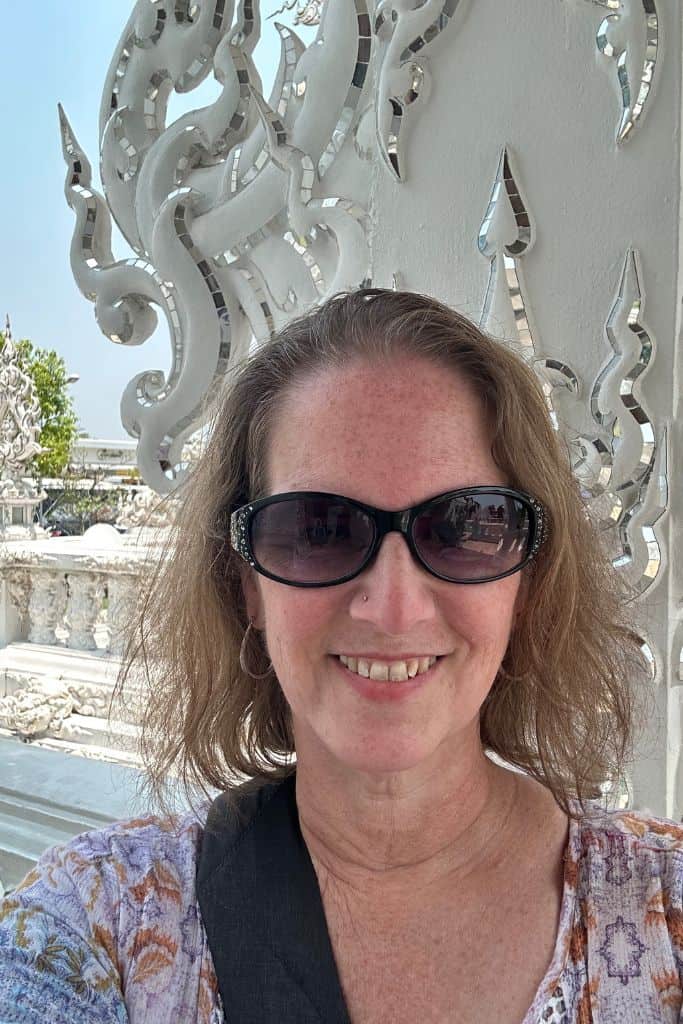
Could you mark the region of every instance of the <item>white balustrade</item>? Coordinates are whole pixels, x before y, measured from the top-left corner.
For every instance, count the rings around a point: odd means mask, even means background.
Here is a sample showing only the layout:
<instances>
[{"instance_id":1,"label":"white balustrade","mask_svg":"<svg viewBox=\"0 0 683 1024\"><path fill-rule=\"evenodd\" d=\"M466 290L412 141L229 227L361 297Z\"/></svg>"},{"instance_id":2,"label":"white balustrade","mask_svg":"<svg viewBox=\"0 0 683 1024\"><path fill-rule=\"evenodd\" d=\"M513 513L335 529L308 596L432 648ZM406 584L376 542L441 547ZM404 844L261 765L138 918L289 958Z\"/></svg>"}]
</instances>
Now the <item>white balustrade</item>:
<instances>
[{"instance_id":1,"label":"white balustrade","mask_svg":"<svg viewBox=\"0 0 683 1024\"><path fill-rule=\"evenodd\" d=\"M155 562L158 531L132 526L124 537L111 527L96 526L80 538L45 538L38 540L10 541L0 545L0 736L17 736L34 744L73 753L88 751L89 756L130 764L137 764L138 723L136 696L131 683L111 706L127 628L136 609L140 577Z\"/></svg>"},{"instance_id":2,"label":"white balustrade","mask_svg":"<svg viewBox=\"0 0 683 1024\"><path fill-rule=\"evenodd\" d=\"M57 629L62 625L64 612L66 605L66 590L64 573L50 569L36 567L31 573L31 584L28 609L29 619L29 629L28 638L31 643L52 645L58 643Z\"/></svg>"},{"instance_id":3,"label":"white balustrade","mask_svg":"<svg viewBox=\"0 0 683 1024\"><path fill-rule=\"evenodd\" d=\"M7 643L20 642L27 638L29 644L37 644L118 657L122 654L125 642L125 631L135 610L140 578L145 566L154 558L154 538L139 544L139 531L133 531L130 539L122 537L111 527L106 534L98 527L81 538L56 538L6 543L0 547L0 580L6 583L6 598L16 610L18 624L14 635L4 638Z\"/></svg>"},{"instance_id":4,"label":"white balustrade","mask_svg":"<svg viewBox=\"0 0 683 1024\"><path fill-rule=\"evenodd\" d=\"M18 618L18 639L24 639L27 631L29 616L29 603L31 588L29 572L25 568L15 570L8 570L5 575L10 602L15 607Z\"/></svg>"}]
</instances>

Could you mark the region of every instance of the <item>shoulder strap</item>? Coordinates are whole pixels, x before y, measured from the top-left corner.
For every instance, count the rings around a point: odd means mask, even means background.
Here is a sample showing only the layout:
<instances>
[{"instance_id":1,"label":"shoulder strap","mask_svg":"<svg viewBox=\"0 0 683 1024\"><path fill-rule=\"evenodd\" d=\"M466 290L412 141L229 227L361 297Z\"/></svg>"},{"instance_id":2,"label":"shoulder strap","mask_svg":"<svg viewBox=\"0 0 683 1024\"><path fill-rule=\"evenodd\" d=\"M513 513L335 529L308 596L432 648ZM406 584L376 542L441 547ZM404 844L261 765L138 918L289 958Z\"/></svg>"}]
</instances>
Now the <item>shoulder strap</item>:
<instances>
[{"instance_id":1,"label":"shoulder strap","mask_svg":"<svg viewBox=\"0 0 683 1024\"><path fill-rule=\"evenodd\" d=\"M243 786L230 800L224 795L219 796L210 809L202 841L197 876L197 896L218 980L226 1024L350 1024L334 958L315 871L300 830L293 774L281 783L269 784L255 790Z\"/></svg>"}]
</instances>

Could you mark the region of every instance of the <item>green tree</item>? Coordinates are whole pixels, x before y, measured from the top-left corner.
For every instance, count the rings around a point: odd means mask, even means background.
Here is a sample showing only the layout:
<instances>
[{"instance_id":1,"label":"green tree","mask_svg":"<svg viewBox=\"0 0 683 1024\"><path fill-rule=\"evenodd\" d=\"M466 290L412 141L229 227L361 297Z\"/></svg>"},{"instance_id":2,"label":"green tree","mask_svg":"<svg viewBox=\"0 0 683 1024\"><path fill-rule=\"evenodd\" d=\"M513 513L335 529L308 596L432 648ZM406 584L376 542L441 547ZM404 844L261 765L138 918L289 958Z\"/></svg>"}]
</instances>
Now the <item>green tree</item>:
<instances>
[{"instance_id":1,"label":"green tree","mask_svg":"<svg viewBox=\"0 0 683 1024\"><path fill-rule=\"evenodd\" d=\"M39 477L60 477L68 464L73 442L77 436L78 424L71 397L68 392L66 364L56 351L35 347L29 339L14 342L21 368L30 376L33 381L40 408L40 432L38 440L44 450L33 459L28 471ZM0 352L6 343L4 333L0 331Z\"/></svg>"}]
</instances>

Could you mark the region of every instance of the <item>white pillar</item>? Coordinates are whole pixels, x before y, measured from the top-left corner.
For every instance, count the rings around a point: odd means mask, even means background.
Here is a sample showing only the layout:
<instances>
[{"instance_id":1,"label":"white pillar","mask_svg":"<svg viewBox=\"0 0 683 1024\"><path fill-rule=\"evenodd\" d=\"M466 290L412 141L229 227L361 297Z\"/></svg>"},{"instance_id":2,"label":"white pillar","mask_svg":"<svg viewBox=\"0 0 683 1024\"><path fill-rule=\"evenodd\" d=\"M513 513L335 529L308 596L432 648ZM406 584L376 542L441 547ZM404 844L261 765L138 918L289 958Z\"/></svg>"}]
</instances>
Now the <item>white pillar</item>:
<instances>
[{"instance_id":1,"label":"white pillar","mask_svg":"<svg viewBox=\"0 0 683 1024\"><path fill-rule=\"evenodd\" d=\"M28 632L29 614L29 606L31 587L31 579L29 570L24 568L8 569L5 575L6 593L8 600L8 620L11 624L12 629L8 636L8 642L25 640Z\"/></svg>"},{"instance_id":2,"label":"white pillar","mask_svg":"<svg viewBox=\"0 0 683 1024\"><path fill-rule=\"evenodd\" d=\"M88 572L69 572L68 577L68 598L66 620L69 632L67 647L79 650L94 650L97 646L95 639L95 625L102 606L103 588L103 578L100 574Z\"/></svg>"},{"instance_id":3,"label":"white pillar","mask_svg":"<svg viewBox=\"0 0 683 1024\"><path fill-rule=\"evenodd\" d=\"M8 586L5 578L0 578L0 648L6 646L17 638L17 634L19 626L19 617L16 609L13 605L10 599Z\"/></svg>"},{"instance_id":4,"label":"white pillar","mask_svg":"<svg viewBox=\"0 0 683 1024\"><path fill-rule=\"evenodd\" d=\"M108 593L109 597L108 616L110 633L109 650L114 656L122 656L125 644L127 628L135 611L140 586L138 578L132 575L111 575L108 580Z\"/></svg>"},{"instance_id":5,"label":"white pillar","mask_svg":"<svg viewBox=\"0 0 683 1024\"><path fill-rule=\"evenodd\" d=\"M53 645L59 643L55 630L63 625L64 613L66 605L66 589L63 571L38 568L32 568L31 573L31 589L29 601L29 642L33 643Z\"/></svg>"}]
</instances>

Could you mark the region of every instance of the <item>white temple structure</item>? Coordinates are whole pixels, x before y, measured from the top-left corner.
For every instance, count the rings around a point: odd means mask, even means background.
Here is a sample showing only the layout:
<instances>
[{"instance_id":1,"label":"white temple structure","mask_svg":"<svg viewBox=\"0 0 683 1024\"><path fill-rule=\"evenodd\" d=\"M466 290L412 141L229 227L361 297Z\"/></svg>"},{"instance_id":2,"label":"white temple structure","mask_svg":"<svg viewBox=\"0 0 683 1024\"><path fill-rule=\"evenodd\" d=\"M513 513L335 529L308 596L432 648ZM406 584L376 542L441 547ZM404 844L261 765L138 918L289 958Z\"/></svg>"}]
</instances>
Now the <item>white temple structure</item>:
<instances>
[{"instance_id":1,"label":"white temple structure","mask_svg":"<svg viewBox=\"0 0 683 1024\"><path fill-rule=\"evenodd\" d=\"M36 537L42 532L34 523L34 511L44 495L37 481L30 476L30 462L42 450L37 438L40 431L39 404L31 377L22 370L13 341L9 316L7 316L3 344L0 350L0 541L15 537Z\"/></svg>"},{"instance_id":2,"label":"white temple structure","mask_svg":"<svg viewBox=\"0 0 683 1024\"><path fill-rule=\"evenodd\" d=\"M136 443L142 477L160 494L171 491L187 470L182 445L201 424L228 366L281 325L337 291L366 283L429 292L463 311L530 360L541 379L592 515L609 539L614 562L637 591L648 624L643 638L651 657L655 711L631 777L633 806L682 818L683 561L677 481L683 444L679 420L681 301L681 122L683 7L675 0L332 0L283 4L282 17L318 28L307 46L291 26L262 20L256 0L188 2L137 0L113 50L99 111L103 196L94 189L90 165L64 113L60 111L68 202L76 218L70 265L104 335L119 345L142 345L162 319L169 336L169 370L152 368L131 380L122 397L122 423ZM252 54L262 32L278 32L282 50L273 88L266 96ZM190 93L210 74L217 80L218 98L169 122L166 108L171 92ZM113 218L130 246L131 258L115 262L109 242Z\"/></svg>"}]
</instances>

